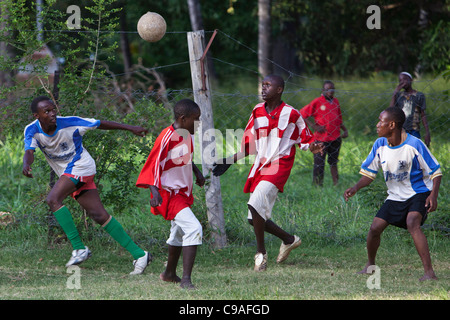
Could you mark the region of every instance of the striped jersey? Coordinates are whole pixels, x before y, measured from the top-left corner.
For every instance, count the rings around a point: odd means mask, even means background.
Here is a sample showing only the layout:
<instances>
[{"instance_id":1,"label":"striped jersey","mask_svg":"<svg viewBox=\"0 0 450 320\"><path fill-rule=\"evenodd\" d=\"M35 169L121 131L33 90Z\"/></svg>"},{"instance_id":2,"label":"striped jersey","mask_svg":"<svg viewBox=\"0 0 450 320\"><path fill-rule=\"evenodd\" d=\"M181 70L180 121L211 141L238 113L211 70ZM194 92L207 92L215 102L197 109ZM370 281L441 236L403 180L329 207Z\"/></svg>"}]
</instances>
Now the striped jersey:
<instances>
[{"instance_id":1,"label":"striped jersey","mask_svg":"<svg viewBox=\"0 0 450 320\"><path fill-rule=\"evenodd\" d=\"M94 160L83 146L82 141L83 135L89 130L97 128L100 124L100 120L76 117L75 116L67 117L62 117L58 116L56 122L56 131L51 135L46 134L42 129L38 120L34 121L25 127L24 136L25 150L34 150L38 147L44 154L48 163L59 177L65 173L71 174L77 176L90 176L96 174L96 166Z\"/></svg>"},{"instance_id":2,"label":"striped jersey","mask_svg":"<svg viewBox=\"0 0 450 320\"><path fill-rule=\"evenodd\" d=\"M137 187L146 188L152 185L160 189L167 191L169 196L180 194L184 195L191 205L193 201L192 188L193 190L193 169L192 165L193 143L193 139L189 133L186 139L179 135L172 125L163 130L157 138L151 151L141 171L136 184ZM155 208L151 207L152 213L162 215L167 219L172 219L173 217L167 216L167 212L157 212L163 208L157 207ZM170 213L174 215L179 211Z\"/></svg>"},{"instance_id":3,"label":"striped jersey","mask_svg":"<svg viewBox=\"0 0 450 320\"><path fill-rule=\"evenodd\" d=\"M282 192L291 170L295 159L295 146L299 145L300 149L304 150L308 150L310 144L314 141L313 136L299 112L291 106L283 102L269 114L266 110L265 103L257 104L254 108L247 124L241 146L241 151L245 151L248 154L255 154L255 161L251 169L244 187L244 193L253 192L258 183L263 180L271 182Z\"/></svg>"},{"instance_id":4,"label":"striped jersey","mask_svg":"<svg viewBox=\"0 0 450 320\"><path fill-rule=\"evenodd\" d=\"M406 139L402 144L393 147L389 145L386 138L380 138L376 140L369 155L363 163L359 173L374 180L378 172L381 168L388 190L387 200L404 201L410 198L416 194L431 191L433 184L432 179L442 175L440 165L423 142L412 135L408 134Z\"/></svg>"}]
</instances>

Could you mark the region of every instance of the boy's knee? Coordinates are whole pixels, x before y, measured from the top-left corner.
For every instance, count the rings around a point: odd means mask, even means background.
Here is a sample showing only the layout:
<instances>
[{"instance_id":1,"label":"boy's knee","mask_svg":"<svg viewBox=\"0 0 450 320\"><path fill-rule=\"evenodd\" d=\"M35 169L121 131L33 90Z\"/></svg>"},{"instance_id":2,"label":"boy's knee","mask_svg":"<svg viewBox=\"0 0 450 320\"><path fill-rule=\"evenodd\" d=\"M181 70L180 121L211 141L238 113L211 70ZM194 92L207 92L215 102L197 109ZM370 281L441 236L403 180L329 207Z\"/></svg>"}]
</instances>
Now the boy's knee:
<instances>
[{"instance_id":1,"label":"boy's knee","mask_svg":"<svg viewBox=\"0 0 450 320\"><path fill-rule=\"evenodd\" d=\"M369 233L373 236L380 236L384 229L384 228L381 227L377 225L373 224L372 224L369 230Z\"/></svg>"},{"instance_id":2,"label":"boy's knee","mask_svg":"<svg viewBox=\"0 0 450 320\"><path fill-rule=\"evenodd\" d=\"M100 210L96 211L89 211L87 212L89 217L97 223L101 225L103 225L109 220L110 216L105 210Z\"/></svg>"},{"instance_id":3,"label":"boy's knee","mask_svg":"<svg viewBox=\"0 0 450 320\"><path fill-rule=\"evenodd\" d=\"M60 201L55 197L51 195L48 195L46 199L46 202L52 212L54 212L58 210L58 209L62 207L62 202Z\"/></svg>"}]
</instances>

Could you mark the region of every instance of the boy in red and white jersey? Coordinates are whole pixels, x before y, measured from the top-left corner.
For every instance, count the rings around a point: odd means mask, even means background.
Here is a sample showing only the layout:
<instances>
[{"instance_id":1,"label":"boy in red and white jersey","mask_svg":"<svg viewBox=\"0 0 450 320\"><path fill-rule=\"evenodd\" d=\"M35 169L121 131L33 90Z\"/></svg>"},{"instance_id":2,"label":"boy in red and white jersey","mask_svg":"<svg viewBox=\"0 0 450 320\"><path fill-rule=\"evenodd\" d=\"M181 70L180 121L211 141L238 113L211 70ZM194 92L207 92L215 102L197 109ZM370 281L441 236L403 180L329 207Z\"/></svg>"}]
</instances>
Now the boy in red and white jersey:
<instances>
[{"instance_id":1,"label":"boy in red and white jersey","mask_svg":"<svg viewBox=\"0 0 450 320\"><path fill-rule=\"evenodd\" d=\"M265 102L255 105L245 130L240 151L229 158L223 159L221 164L214 164L213 174L217 176L221 175L228 169L230 165L250 154L255 154L255 159L244 188L244 193L250 193L250 198L248 204L249 212L248 217L249 223L253 225L257 243L257 253L255 257L255 266L254 270L259 271L265 270L267 266L267 255L264 242L264 232L266 231L278 237L283 241L277 259L278 263L286 260L291 250L299 246L301 242L298 236L292 235L283 230L271 220L271 212L278 193L283 191L284 186L288 179L295 159L295 148L297 144L302 150L310 150L314 153L321 152L323 145L315 142L299 111L283 102L281 98L284 88L284 81L280 76L271 75L264 78L262 85L262 97Z\"/></svg>"},{"instance_id":2,"label":"boy in red and white jersey","mask_svg":"<svg viewBox=\"0 0 450 320\"><path fill-rule=\"evenodd\" d=\"M175 104L174 109L175 122L163 130L156 140L149 156L138 178L136 185L142 188L149 188L151 192L151 212L155 215L161 215L167 220L171 221L171 229L168 241L169 249L168 263L166 269L160 276L162 280L170 282L179 282L182 288L194 288L190 278L196 254L197 246L202 244L202 226L189 207L193 204L193 172L197 179L196 184L203 187L205 180L201 172L192 161L193 145L194 124L200 118L200 109L194 101L185 98ZM181 252L183 252L183 277L181 280L176 274L176 268Z\"/></svg>"}]
</instances>

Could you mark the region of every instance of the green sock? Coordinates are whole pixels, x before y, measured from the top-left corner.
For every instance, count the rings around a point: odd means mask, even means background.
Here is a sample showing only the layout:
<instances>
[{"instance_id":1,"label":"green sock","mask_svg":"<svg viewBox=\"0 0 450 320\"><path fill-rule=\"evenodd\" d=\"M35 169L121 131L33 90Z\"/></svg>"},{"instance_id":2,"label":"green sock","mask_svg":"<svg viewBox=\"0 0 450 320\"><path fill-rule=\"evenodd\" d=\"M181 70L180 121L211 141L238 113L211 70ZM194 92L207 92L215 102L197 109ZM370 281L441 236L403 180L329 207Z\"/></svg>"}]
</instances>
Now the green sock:
<instances>
[{"instance_id":1,"label":"green sock","mask_svg":"<svg viewBox=\"0 0 450 320\"><path fill-rule=\"evenodd\" d=\"M135 260L145 255L145 252L138 246L137 246L125 231L120 223L113 217L111 217L110 221L103 227L113 238L115 240L131 254Z\"/></svg>"},{"instance_id":2,"label":"green sock","mask_svg":"<svg viewBox=\"0 0 450 320\"><path fill-rule=\"evenodd\" d=\"M73 250L85 249L85 246L81 240L80 236L77 229L75 225L71 214L69 210L64 206L60 208L60 209L53 213L56 219L67 236L72 245Z\"/></svg>"}]
</instances>

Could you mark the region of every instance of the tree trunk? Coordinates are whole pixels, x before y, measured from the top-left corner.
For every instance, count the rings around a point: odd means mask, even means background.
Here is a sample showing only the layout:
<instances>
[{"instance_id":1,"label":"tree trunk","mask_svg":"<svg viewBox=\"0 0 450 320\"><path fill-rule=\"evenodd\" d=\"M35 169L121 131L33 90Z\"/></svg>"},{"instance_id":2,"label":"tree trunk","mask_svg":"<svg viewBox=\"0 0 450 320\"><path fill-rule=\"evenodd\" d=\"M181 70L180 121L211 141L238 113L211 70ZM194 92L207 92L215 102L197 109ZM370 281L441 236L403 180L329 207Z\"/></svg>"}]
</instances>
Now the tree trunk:
<instances>
[{"instance_id":1,"label":"tree trunk","mask_svg":"<svg viewBox=\"0 0 450 320\"><path fill-rule=\"evenodd\" d=\"M263 78L268 75L272 73L272 65L270 61L269 62L271 49L270 50L271 26L271 17L270 13L271 5L271 0L258 0L258 16L259 20L258 25L258 71L261 78Z\"/></svg>"}]
</instances>

